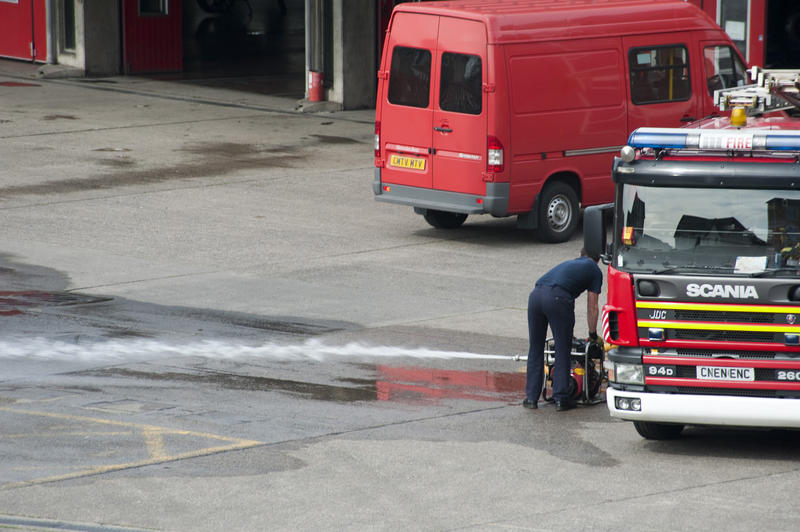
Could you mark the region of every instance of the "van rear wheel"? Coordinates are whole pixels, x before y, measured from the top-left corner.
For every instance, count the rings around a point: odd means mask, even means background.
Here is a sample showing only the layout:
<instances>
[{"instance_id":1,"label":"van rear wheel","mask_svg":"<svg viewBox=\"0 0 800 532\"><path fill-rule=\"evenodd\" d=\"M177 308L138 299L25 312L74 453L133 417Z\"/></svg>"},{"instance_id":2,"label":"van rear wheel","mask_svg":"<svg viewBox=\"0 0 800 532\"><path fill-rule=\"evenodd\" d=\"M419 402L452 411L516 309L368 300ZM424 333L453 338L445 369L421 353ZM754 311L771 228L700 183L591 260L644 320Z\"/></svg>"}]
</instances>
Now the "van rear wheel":
<instances>
[{"instance_id":1,"label":"van rear wheel","mask_svg":"<svg viewBox=\"0 0 800 532\"><path fill-rule=\"evenodd\" d=\"M540 239L545 242L558 243L568 241L578 227L579 210L577 194L571 186L561 181L556 181L547 184L542 191L539 211L538 232Z\"/></svg>"},{"instance_id":2,"label":"van rear wheel","mask_svg":"<svg viewBox=\"0 0 800 532\"><path fill-rule=\"evenodd\" d=\"M634 425L637 431L643 438L651 440L662 440L675 439L679 437L684 428L684 425L678 424L669 424L649 422L639 421L633 421Z\"/></svg>"},{"instance_id":3,"label":"van rear wheel","mask_svg":"<svg viewBox=\"0 0 800 532\"><path fill-rule=\"evenodd\" d=\"M447 229L452 229L460 227L465 221L468 215L463 213L457 213L427 209L424 215L424 219L432 226L436 228Z\"/></svg>"}]
</instances>

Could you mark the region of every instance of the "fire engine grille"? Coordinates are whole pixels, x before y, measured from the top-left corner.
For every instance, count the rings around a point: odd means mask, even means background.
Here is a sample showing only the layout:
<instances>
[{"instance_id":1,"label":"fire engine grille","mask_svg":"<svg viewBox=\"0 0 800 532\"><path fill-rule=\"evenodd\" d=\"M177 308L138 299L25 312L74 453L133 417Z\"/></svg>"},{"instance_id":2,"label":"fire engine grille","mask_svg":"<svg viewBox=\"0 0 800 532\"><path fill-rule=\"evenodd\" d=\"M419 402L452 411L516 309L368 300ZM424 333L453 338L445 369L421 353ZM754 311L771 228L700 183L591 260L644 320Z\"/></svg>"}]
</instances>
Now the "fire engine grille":
<instances>
[{"instance_id":1,"label":"fire engine grille","mask_svg":"<svg viewBox=\"0 0 800 532\"><path fill-rule=\"evenodd\" d=\"M648 389L653 392L657 392L700 395L722 395L729 396L781 398L789 398L800 399L800 392L767 390L755 390L722 388L717 388L670 386L648 386Z\"/></svg>"},{"instance_id":2,"label":"fire engine grille","mask_svg":"<svg viewBox=\"0 0 800 532\"><path fill-rule=\"evenodd\" d=\"M620 335L619 328L619 320L617 312L609 312L608 317L609 335L611 340L618 340Z\"/></svg>"},{"instance_id":3,"label":"fire engine grille","mask_svg":"<svg viewBox=\"0 0 800 532\"><path fill-rule=\"evenodd\" d=\"M777 354L774 352L763 352L731 351L727 352L707 350L699 350L677 349L674 354L675 356L699 358L724 358L747 359L775 359ZM800 353L785 355L789 358L793 358L793 355L797 355L800 359Z\"/></svg>"},{"instance_id":4,"label":"fire engine grille","mask_svg":"<svg viewBox=\"0 0 800 532\"><path fill-rule=\"evenodd\" d=\"M774 314L770 313L744 312L707 311L687 310L679 309L674 311L676 320L685 321L719 322L726 323L756 323L765 324L774 323Z\"/></svg>"},{"instance_id":5,"label":"fire engine grille","mask_svg":"<svg viewBox=\"0 0 800 532\"><path fill-rule=\"evenodd\" d=\"M774 333L769 332L749 331L728 331L706 330L676 329L673 334L676 340L701 340L727 342L733 342L737 341L748 342L757 342L770 343L775 342L775 338Z\"/></svg>"}]
</instances>

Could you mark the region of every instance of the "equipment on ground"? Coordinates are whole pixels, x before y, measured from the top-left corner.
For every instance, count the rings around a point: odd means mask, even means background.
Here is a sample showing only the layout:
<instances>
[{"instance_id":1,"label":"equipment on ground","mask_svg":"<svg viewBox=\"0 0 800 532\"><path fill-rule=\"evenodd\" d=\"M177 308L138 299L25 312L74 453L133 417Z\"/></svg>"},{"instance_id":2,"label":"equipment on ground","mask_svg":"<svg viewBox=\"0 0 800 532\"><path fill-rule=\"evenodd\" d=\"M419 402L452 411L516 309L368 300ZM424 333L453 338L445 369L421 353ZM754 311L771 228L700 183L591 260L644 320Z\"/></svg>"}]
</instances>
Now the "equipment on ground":
<instances>
[{"instance_id":1,"label":"equipment on ground","mask_svg":"<svg viewBox=\"0 0 800 532\"><path fill-rule=\"evenodd\" d=\"M569 398L586 405L597 404L605 401L605 397L599 397L601 386L605 377L603 366L604 350L602 346L595 341L573 338L570 355L571 361L571 367L569 383ZM555 341L551 338L545 342L545 384L542 391L542 398L546 401L550 402L554 401L551 393L548 397L548 386L552 391L552 375L555 362Z\"/></svg>"}]
</instances>

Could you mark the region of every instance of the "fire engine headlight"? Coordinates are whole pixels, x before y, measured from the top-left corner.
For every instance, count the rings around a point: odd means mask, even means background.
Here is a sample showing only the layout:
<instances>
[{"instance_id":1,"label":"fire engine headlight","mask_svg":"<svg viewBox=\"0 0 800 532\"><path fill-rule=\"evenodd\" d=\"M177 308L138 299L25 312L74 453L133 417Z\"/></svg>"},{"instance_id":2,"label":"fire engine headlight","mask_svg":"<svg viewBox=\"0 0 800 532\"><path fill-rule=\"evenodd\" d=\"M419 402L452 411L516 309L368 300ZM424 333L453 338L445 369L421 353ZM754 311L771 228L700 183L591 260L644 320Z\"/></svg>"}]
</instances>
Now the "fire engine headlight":
<instances>
[{"instance_id":1,"label":"fire engine headlight","mask_svg":"<svg viewBox=\"0 0 800 532\"><path fill-rule=\"evenodd\" d=\"M615 382L630 384L644 384L644 375L643 366L638 364L616 363L614 365L614 372Z\"/></svg>"},{"instance_id":2,"label":"fire engine headlight","mask_svg":"<svg viewBox=\"0 0 800 532\"><path fill-rule=\"evenodd\" d=\"M615 405L616 409L620 410L637 411L641 411L641 400L637 398L617 397L615 400Z\"/></svg>"}]
</instances>

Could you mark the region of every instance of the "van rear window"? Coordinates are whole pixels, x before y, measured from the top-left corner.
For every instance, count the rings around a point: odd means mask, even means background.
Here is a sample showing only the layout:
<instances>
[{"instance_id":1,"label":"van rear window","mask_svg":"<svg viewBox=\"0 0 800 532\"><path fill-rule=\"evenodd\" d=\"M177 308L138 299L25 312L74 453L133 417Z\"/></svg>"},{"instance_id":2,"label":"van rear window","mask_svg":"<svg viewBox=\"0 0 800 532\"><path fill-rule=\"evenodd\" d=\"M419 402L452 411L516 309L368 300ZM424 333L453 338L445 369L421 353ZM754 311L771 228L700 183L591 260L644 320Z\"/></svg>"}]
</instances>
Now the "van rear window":
<instances>
[{"instance_id":1,"label":"van rear window","mask_svg":"<svg viewBox=\"0 0 800 532\"><path fill-rule=\"evenodd\" d=\"M390 72L388 99L392 104L423 108L428 107L429 103L431 71L431 54L429 50L398 46L393 49Z\"/></svg>"},{"instance_id":2,"label":"van rear window","mask_svg":"<svg viewBox=\"0 0 800 532\"><path fill-rule=\"evenodd\" d=\"M683 45L646 48L635 48L630 50L629 55L631 94L632 101L636 104L646 104L688 100L691 96L691 83L689 69L688 51Z\"/></svg>"},{"instance_id":3,"label":"van rear window","mask_svg":"<svg viewBox=\"0 0 800 532\"><path fill-rule=\"evenodd\" d=\"M477 115L481 113L482 107L482 65L480 56L446 52L442 54L441 67L441 76L439 106L441 110Z\"/></svg>"}]
</instances>

